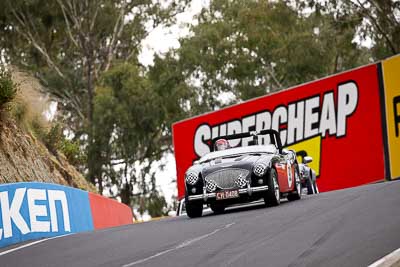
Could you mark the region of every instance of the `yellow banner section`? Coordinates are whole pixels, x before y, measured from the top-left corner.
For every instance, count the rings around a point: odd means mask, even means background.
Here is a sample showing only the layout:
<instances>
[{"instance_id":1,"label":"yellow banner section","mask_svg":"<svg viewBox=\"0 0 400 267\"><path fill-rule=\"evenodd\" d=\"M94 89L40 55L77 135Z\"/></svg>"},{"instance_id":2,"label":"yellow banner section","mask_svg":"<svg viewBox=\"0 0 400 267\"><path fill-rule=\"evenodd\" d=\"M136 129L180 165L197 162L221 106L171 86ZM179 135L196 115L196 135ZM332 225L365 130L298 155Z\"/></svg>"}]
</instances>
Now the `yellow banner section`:
<instances>
[{"instance_id":1,"label":"yellow banner section","mask_svg":"<svg viewBox=\"0 0 400 267\"><path fill-rule=\"evenodd\" d=\"M321 136L317 136L317 137L312 138L295 144L287 147L287 149L292 149L296 151L299 163L302 163L303 157L307 156L311 156L313 159L313 161L307 165L316 171L316 175L319 176L320 172L321 149Z\"/></svg>"},{"instance_id":2,"label":"yellow banner section","mask_svg":"<svg viewBox=\"0 0 400 267\"><path fill-rule=\"evenodd\" d=\"M388 136L388 142L390 166L391 178L400 178L400 56L395 56L382 62L382 66L384 82L385 98L386 117L386 121Z\"/></svg>"}]
</instances>

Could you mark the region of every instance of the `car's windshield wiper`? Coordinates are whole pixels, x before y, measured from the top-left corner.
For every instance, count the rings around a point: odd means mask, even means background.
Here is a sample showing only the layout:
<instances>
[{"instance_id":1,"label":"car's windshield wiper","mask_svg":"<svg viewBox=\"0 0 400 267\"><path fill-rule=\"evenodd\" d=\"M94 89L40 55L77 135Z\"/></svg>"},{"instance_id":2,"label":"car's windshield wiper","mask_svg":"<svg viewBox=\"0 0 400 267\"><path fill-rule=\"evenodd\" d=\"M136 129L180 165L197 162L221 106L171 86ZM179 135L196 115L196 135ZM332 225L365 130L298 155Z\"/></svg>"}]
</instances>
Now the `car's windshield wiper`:
<instances>
[{"instance_id":1,"label":"car's windshield wiper","mask_svg":"<svg viewBox=\"0 0 400 267\"><path fill-rule=\"evenodd\" d=\"M222 156L221 158L225 159L226 158L233 158L246 156L251 155L260 156L264 153L253 152L251 153L238 154L230 155Z\"/></svg>"},{"instance_id":2,"label":"car's windshield wiper","mask_svg":"<svg viewBox=\"0 0 400 267\"><path fill-rule=\"evenodd\" d=\"M223 159L230 158L234 158L242 156L241 154L235 154L233 155L228 155L219 157Z\"/></svg>"}]
</instances>

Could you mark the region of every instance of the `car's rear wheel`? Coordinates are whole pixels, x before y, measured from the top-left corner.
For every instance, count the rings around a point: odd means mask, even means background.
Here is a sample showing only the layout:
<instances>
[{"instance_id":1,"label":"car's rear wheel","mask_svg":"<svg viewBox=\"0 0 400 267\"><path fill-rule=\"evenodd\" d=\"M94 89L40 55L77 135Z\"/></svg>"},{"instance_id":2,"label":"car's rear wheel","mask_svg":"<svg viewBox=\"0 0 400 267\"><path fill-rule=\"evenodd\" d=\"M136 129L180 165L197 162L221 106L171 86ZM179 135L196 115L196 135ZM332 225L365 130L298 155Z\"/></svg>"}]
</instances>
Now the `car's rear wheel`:
<instances>
[{"instance_id":1,"label":"car's rear wheel","mask_svg":"<svg viewBox=\"0 0 400 267\"><path fill-rule=\"evenodd\" d=\"M295 166L295 189L292 193L287 196L287 198L289 201L293 201L301 199L301 182L298 168L299 167Z\"/></svg>"},{"instance_id":2,"label":"car's rear wheel","mask_svg":"<svg viewBox=\"0 0 400 267\"><path fill-rule=\"evenodd\" d=\"M264 199L266 206L276 206L280 204L280 192L277 173L275 169L271 168L271 169L267 178L267 182L268 188L264 197Z\"/></svg>"},{"instance_id":3,"label":"car's rear wheel","mask_svg":"<svg viewBox=\"0 0 400 267\"><path fill-rule=\"evenodd\" d=\"M307 194L310 195L315 194L314 187L312 179L312 171L310 170L309 176L306 180L305 183L307 190Z\"/></svg>"},{"instance_id":4,"label":"car's rear wheel","mask_svg":"<svg viewBox=\"0 0 400 267\"><path fill-rule=\"evenodd\" d=\"M313 185L310 179L307 179L306 181L307 195L310 195L314 194L314 190Z\"/></svg>"},{"instance_id":5,"label":"car's rear wheel","mask_svg":"<svg viewBox=\"0 0 400 267\"><path fill-rule=\"evenodd\" d=\"M201 217L202 216L203 208L203 203L201 202L187 202L186 205L186 209L187 215L191 218Z\"/></svg>"},{"instance_id":6,"label":"car's rear wheel","mask_svg":"<svg viewBox=\"0 0 400 267\"><path fill-rule=\"evenodd\" d=\"M210 207L212 211L216 214L222 214L225 210L225 206L222 205L217 203L212 203L214 204L210 204Z\"/></svg>"}]
</instances>

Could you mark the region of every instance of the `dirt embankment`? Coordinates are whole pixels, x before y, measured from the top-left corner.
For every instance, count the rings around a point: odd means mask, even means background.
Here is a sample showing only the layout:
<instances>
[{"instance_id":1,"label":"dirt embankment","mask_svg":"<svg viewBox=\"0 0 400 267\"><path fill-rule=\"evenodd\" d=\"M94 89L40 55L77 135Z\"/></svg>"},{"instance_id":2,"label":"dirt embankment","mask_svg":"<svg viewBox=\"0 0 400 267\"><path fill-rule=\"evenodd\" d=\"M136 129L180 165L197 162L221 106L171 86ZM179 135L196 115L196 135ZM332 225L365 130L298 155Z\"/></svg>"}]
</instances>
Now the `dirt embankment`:
<instances>
[{"instance_id":1,"label":"dirt embankment","mask_svg":"<svg viewBox=\"0 0 400 267\"><path fill-rule=\"evenodd\" d=\"M70 164L62 153L51 153L41 141L39 140L29 131L20 126L6 111L0 111L0 183L29 182L43 182L60 184L74 187L89 191L95 192L96 188L92 185ZM18 101L22 101L27 113L26 117L39 115L43 116L44 110L48 110L48 101L38 88L40 86L36 79L17 71L13 71L13 80L19 83L19 92L13 104L18 104Z\"/></svg>"},{"instance_id":2,"label":"dirt embankment","mask_svg":"<svg viewBox=\"0 0 400 267\"><path fill-rule=\"evenodd\" d=\"M95 188L87 182L85 178L72 166L68 162L62 154L56 156L50 153L44 145L34 137L18 128L15 123L11 120L3 118L0 122L0 183L7 183L32 181L54 183L71 186L94 192Z\"/></svg>"}]
</instances>

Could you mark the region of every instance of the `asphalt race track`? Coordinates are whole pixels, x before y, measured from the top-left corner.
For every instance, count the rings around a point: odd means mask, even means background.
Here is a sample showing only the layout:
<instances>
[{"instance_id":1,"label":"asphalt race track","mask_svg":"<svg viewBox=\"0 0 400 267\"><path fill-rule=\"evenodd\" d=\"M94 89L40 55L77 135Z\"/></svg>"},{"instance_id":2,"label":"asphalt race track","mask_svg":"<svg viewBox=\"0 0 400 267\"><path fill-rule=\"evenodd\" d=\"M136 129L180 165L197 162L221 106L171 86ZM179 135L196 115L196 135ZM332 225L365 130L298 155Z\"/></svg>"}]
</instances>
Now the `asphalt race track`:
<instances>
[{"instance_id":1,"label":"asphalt race track","mask_svg":"<svg viewBox=\"0 0 400 267\"><path fill-rule=\"evenodd\" d=\"M201 218L189 220L186 216L86 233L67 236L45 241L4 254L11 247L0 249L0 266L36 266L40 267L51 266L172 266L316 266L366 266L400 247L400 181L375 184L327 193L314 196L305 196L302 200L294 202L283 202L279 207L265 208L260 205L249 208L232 210L222 215L207 214Z\"/></svg>"}]
</instances>

